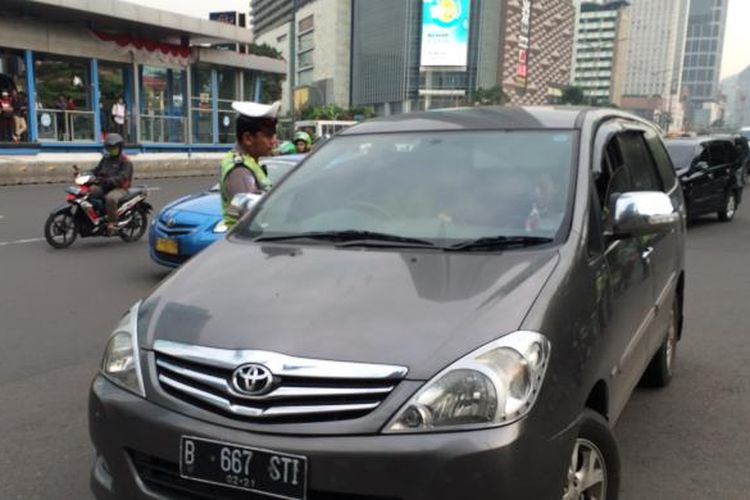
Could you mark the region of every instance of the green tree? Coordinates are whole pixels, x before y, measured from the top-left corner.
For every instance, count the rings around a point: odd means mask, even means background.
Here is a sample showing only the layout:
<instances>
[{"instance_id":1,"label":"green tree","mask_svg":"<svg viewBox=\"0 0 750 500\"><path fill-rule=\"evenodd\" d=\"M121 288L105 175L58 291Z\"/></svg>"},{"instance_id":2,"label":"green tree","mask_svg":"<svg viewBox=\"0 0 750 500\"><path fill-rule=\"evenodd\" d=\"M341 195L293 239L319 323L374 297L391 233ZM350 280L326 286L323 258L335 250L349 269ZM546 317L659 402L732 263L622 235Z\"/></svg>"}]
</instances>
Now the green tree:
<instances>
[{"instance_id":1,"label":"green tree","mask_svg":"<svg viewBox=\"0 0 750 500\"><path fill-rule=\"evenodd\" d=\"M488 89L479 88L470 96L469 101L470 104L475 106L482 105L504 105L508 100L507 96L504 92L501 87L496 85Z\"/></svg>"},{"instance_id":2,"label":"green tree","mask_svg":"<svg viewBox=\"0 0 750 500\"><path fill-rule=\"evenodd\" d=\"M281 52L274 48L266 44L258 44L251 43L249 46L249 54L254 55L268 57L275 59L283 59Z\"/></svg>"},{"instance_id":3,"label":"green tree","mask_svg":"<svg viewBox=\"0 0 750 500\"><path fill-rule=\"evenodd\" d=\"M563 89L562 94L560 101L561 104L580 105L585 104L586 100L583 89L581 87L573 86L568 86Z\"/></svg>"},{"instance_id":4,"label":"green tree","mask_svg":"<svg viewBox=\"0 0 750 500\"><path fill-rule=\"evenodd\" d=\"M300 120L355 120L372 118L376 115L370 107L358 107L346 109L332 104L324 106L315 106L303 108L300 113Z\"/></svg>"}]
</instances>

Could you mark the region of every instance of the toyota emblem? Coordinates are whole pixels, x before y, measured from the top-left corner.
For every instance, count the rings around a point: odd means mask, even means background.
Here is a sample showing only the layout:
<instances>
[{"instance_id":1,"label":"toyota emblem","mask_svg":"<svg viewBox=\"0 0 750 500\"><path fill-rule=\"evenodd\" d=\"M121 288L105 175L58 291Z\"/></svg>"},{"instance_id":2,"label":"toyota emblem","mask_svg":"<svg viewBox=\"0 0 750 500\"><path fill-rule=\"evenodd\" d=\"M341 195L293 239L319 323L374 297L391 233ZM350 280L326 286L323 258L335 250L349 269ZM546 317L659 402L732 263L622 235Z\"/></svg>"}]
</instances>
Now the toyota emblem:
<instances>
[{"instance_id":1,"label":"toyota emblem","mask_svg":"<svg viewBox=\"0 0 750 500\"><path fill-rule=\"evenodd\" d=\"M273 385L274 379L272 372L266 367L259 364L252 363L242 365L235 369L232 375L232 387L240 394L250 396L259 396L269 392Z\"/></svg>"}]
</instances>

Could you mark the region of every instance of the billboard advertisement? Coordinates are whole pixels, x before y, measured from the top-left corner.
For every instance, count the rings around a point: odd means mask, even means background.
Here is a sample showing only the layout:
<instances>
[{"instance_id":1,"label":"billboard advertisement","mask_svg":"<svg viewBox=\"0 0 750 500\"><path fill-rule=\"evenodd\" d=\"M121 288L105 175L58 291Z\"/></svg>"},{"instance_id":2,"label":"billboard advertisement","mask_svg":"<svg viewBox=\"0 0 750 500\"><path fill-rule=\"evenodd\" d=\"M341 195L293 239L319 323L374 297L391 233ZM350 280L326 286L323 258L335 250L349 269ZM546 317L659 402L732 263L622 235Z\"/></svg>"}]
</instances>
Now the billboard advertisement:
<instances>
[{"instance_id":1,"label":"billboard advertisement","mask_svg":"<svg viewBox=\"0 0 750 500\"><path fill-rule=\"evenodd\" d=\"M528 78L528 61L530 45L531 22L532 0L522 0L521 7L521 21L518 36L518 54L515 79L518 86L523 88L527 88Z\"/></svg>"},{"instance_id":2,"label":"billboard advertisement","mask_svg":"<svg viewBox=\"0 0 750 500\"><path fill-rule=\"evenodd\" d=\"M467 66L471 0L423 0L422 15L422 32L420 66L425 67L463 67Z\"/></svg>"},{"instance_id":3,"label":"billboard advertisement","mask_svg":"<svg viewBox=\"0 0 750 500\"><path fill-rule=\"evenodd\" d=\"M229 11L227 12L213 12L209 13L209 20L223 23L237 26L237 12L233 11Z\"/></svg>"}]
</instances>

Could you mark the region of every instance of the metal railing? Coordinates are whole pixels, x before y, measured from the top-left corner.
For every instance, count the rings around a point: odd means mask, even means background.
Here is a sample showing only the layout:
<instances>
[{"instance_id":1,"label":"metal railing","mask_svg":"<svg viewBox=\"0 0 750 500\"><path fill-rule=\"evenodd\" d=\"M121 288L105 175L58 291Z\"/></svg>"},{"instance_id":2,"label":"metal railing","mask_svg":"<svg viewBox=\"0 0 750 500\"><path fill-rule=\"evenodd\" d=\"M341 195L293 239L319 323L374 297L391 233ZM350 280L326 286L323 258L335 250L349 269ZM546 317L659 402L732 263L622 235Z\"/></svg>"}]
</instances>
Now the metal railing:
<instances>
[{"instance_id":1,"label":"metal railing","mask_svg":"<svg viewBox=\"0 0 750 500\"><path fill-rule=\"evenodd\" d=\"M183 116L174 116L145 114L140 116L140 126L141 142L162 143L182 143L186 142L187 132L187 119Z\"/></svg>"},{"instance_id":2,"label":"metal railing","mask_svg":"<svg viewBox=\"0 0 750 500\"><path fill-rule=\"evenodd\" d=\"M95 128L94 124L95 118L94 112L90 111L81 111L49 109L36 109L37 117L39 140L46 141L59 141L68 142L91 141L95 140Z\"/></svg>"}]
</instances>

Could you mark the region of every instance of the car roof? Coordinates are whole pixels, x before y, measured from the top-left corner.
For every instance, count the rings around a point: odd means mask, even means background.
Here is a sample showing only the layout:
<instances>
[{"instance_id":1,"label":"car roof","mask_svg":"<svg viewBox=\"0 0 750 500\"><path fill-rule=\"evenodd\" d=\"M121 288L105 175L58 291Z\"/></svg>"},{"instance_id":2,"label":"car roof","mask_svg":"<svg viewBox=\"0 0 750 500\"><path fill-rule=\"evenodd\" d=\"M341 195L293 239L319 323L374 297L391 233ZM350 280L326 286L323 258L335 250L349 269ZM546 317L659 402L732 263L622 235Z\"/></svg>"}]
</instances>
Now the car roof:
<instances>
[{"instance_id":1,"label":"car roof","mask_svg":"<svg viewBox=\"0 0 750 500\"><path fill-rule=\"evenodd\" d=\"M498 106L483 106L479 107L461 108L408 113L369 120L341 131L337 135L343 136L376 133L397 132L435 131L519 129L517 130L573 129L580 128L581 117L590 109L570 106L552 107L520 107Z\"/></svg>"},{"instance_id":2,"label":"car roof","mask_svg":"<svg viewBox=\"0 0 750 500\"><path fill-rule=\"evenodd\" d=\"M704 136L684 138L683 137L673 138L664 138L665 143L671 144L696 145L694 146L702 145L708 142L720 140L723 141L733 142L733 137L728 135L722 136Z\"/></svg>"}]
</instances>

